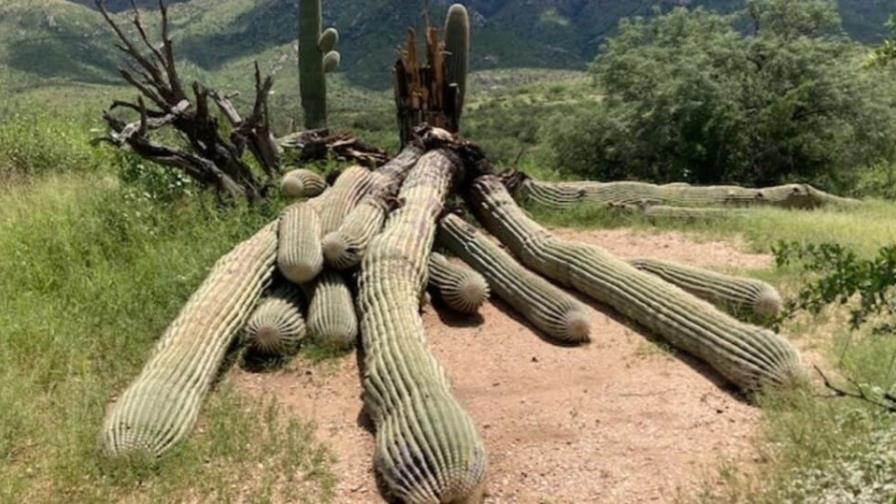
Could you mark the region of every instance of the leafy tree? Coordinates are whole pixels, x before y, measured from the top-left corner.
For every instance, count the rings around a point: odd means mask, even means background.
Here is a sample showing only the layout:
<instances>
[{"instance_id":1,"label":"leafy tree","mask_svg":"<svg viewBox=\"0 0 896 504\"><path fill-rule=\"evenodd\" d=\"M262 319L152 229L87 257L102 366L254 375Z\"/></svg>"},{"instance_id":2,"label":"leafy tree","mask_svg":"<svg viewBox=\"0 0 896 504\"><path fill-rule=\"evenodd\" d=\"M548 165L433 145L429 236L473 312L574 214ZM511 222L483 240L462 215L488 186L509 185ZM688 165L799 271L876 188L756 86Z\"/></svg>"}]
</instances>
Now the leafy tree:
<instances>
[{"instance_id":1,"label":"leafy tree","mask_svg":"<svg viewBox=\"0 0 896 504\"><path fill-rule=\"evenodd\" d=\"M734 182L763 185L798 179L838 189L854 180L856 169L892 156L891 143L896 134L889 83L861 70L862 48L842 35L835 3L828 0L749 0L745 10L727 17L707 10L678 8L649 20L639 17L621 21L619 30L590 67L596 83L605 94L605 100L596 108L552 121L545 131L550 160L558 167L599 179L627 178L702 183Z\"/></svg>"}]
</instances>

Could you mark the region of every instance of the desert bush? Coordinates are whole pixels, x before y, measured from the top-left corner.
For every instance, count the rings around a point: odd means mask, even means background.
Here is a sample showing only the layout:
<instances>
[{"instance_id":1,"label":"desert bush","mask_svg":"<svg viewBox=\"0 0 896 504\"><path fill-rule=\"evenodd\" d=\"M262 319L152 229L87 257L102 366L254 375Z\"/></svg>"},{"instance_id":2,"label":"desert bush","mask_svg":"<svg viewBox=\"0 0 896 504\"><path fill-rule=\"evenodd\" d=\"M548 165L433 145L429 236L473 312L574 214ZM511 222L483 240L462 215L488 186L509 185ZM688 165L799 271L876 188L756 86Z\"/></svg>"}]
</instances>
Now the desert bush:
<instances>
[{"instance_id":1,"label":"desert bush","mask_svg":"<svg viewBox=\"0 0 896 504\"><path fill-rule=\"evenodd\" d=\"M707 10L678 8L650 19L638 17L621 21L619 33L609 40L590 68L598 88L606 94L605 101L570 115L559 116L544 128L550 162L580 176L604 179L634 178L661 182L680 181L699 183L737 182L761 186L795 180L812 182L832 190L855 186L856 169L892 157L896 126L891 79L880 79L880 70L863 68L864 49L842 35L835 3L825 0L751 0L744 11L728 17Z\"/></svg>"}]
</instances>

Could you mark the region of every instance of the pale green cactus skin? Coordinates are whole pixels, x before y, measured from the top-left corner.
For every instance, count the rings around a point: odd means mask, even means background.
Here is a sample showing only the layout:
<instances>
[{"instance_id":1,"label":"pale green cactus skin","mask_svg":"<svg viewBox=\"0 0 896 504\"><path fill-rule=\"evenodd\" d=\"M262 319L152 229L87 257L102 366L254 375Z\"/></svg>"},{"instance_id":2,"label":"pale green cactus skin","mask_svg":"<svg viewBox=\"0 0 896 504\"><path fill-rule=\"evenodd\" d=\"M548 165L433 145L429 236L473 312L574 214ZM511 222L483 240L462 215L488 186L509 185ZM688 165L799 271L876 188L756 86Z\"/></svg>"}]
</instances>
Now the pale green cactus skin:
<instances>
[{"instance_id":1,"label":"pale green cactus skin","mask_svg":"<svg viewBox=\"0 0 896 504\"><path fill-rule=\"evenodd\" d=\"M304 112L305 128L311 130L327 128L327 105L326 74L335 71L339 64L341 57L335 50L338 39L338 32L332 27L322 32L322 17L321 0L299 0L299 65L301 100Z\"/></svg>"},{"instance_id":2,"label":"pale green cactus skin","mask_svg":"<svg viewBox=\"0 0 896 504\"><path fill-rule=\"evenodd\" d=\"M527 179L522 182L518 190L521 196L547 206L562 207L584 202L612 205L639 205L644 206L659 205L689 207L714 206L733 206L737 207L766 206L807 209L830 205L852 205L858 201L832 195L805 184L792 184L756 189L733 186L693 186L682 183L659 185L637 182L594 182L590 181L568 182L547 182Z\"/></svg>"},{"instance_id":3,"label":"pale green cactus skin","mask_svg":"<svg viewBox=\"0 0 896 504\"><path fill-rule=\"evenodd\" d=\"M467 10L462 4L454 4L449 9L446 20L444 40L445 50L448 54L445 59L448 82L456 84L458 89L458 118L462 114L467 88L467 78L469 70L470 48L470 22Z\"/></svg>"},{"instance_id":4,"label":"pale green cactus skin","mask_svg":"<svg viewBox=\"0 0 896 504\"><path fill-rule=\"evenodd\" d=\"M352 294L348 284L341 273L325 270L317 279L311 291L308 312L308 333L311 339L320 346L331 349L344 350L353 348L357 342L358 330L358 321Z\"/></svg>"},{"instance_id":5,"label":"pale green cactus skin","mask_svg":"<svg viewBox=\"0 0 896 504\"><path fill-rule=\"evenodd\" d=\"M747 392L767 387L786 387L804 379L805 371L798 352L788 341L771 331L743 323L718 310L710 304L652 275L642 272L598 247L559 240L524 214L495 176L482 176L471 187L471 198L482 223L531 268L602 303L606 304L665 339L675 347L703 360L724 377Z\"/></svg>"},{"instance_id":6,"label":"pale green cactus skin","mask_svg":"<svg viewBox=\"0 0 896 504\"><path fill-rule=\"evenodd\" d=\"M782 306L782 299L777 290L767 283L756 279L733 276L665 261L649 259L636 259L629 262L637 269L649 273L721 308L736 316L746 316L749 320L770 321L778 315Z\"/></svg>"},{"instance_id":7,"label":"pale green cactus skin","mask_svg":"<svg viewBox=\"0 0 896 504\"><path fill-rule=\"evenodd\" d=\"M270 224L219 260L157 344L152 355L140 374L111 407L105 419L101 435L102 450L110 457L124 457L141 454L160 456L185 437L194 425L203 401L222 365L229 347L233 344L273 274L277 247L276 224Z\"/></svg>"},{"instance_id":8,"label":"pale green cactus skin","mask_svg":"<svg viewBox=\"0 0 896 504\"><path fill-rule=\"evenodd\" d=\"M447 307L456 312L470 314L478 312L481 306L488 301L490 293L489 284L483 276L469 267L452 262L442 254L434 252L429 257L429 270L428 283Z\"/></svg>"},{"instance_id":9,"label":"pale green cactus skin","mask_svg":"<svg viewBox=\"0 0 896 504\"><path fill-rule=\"evenodd\" d=\"M293 355L297 352L303 339L306 335L306 325L301 311L302 295L299 289L291 285L285 285L276 289L262 300L249 319L243 332L243 341L247 351L253 355L265 357L281 357Z\"/></svg>"},{"instance_id":10,"label":"pale green cactus skin","mask_svg":"<svg viewBox=\"0 0 896 504\"><path fill-rule=\"evenodd\" d=\"M447 503L480 502L483 494L486 469L486 455L478 433L470 417L452 396L446 374L428 348L419 311L420 297L426 283L428 259L435 237L436 221L459 169L459 162L448 151L434 150L424 155L408 176L399 195L405 204L392 213L382 233L375 237L362 263L359 302L362 340L365 352L364 391L365 404L376 425L376 444L375 465L391 497L405 503Z\"/></svg>"},{"instance_id":11,"label":"pale green cactus skin","mask_svg":"<svg viewBox=\"0 0 896 504\"><path fill-rule=\"evenodd\" d=\"M321 228L321 220L314 204L320 197L312 201L296 203L284 210L281 216L279 228L279 243L277 257L277 264L280 271L287 279L296 284L304 284L313 280L323 269L324 262L320 244Z\"/></svg>"},{"instance_id":12,"label":"pale green cactus skin","mask_svg":"<svg viewBox=\"0 0 896 504\"><path fill-rule=\"evenodd\" d=\"M438 238L439 242L484 275L496 295L507 303L547 336L563 344L581 344L590 341L590 318L587 308L570 295L524 267L488 237L456 215L449 215L441 220Z\"/></svg>"},{"instance_id":13,"label":"pale green cactus skin","mask_svg":"<svg viewBox=\"0 0 896 504\"><path fill-rule=\"evenodd\" d=\"M314 203L320 214L321 222L321 237L337 230L343 222L346 217L358 204L371 188L373 181L373 175L368 169L358 166L353 166L341 173L331 188L320 197L315 199Z\"/></svg>"},{"instance_id":14,"label":"pale green cactus skin","mask_svg":"<svg viewBox=\"0 0 896 504\"><path fill-rule=\"evenodd\" d=\"M360 264L372 239L381 229L391 208L390 203L397 193L408 172L419 159L422 153L417 146L408 146L398 156L372 174L370 187L366 195L356 207L347 215L338 229L324 236L322 243L324 257L328 266L341 270L353 268Z\"/></svg>"},{"instance_id":15,"label":"pale green cactus skin","mask_svg":"<svg viewBox=\"0 0 896 504\"><path fill-rule=\"evenodd\" d=\"M313 171L306 169L296 169L288 172L284 175L281 181L281 190L284 195L291 198L308 198L317 196L324 192L327 186L326 181L320 175Z\"/></svg>"}]
</instances>

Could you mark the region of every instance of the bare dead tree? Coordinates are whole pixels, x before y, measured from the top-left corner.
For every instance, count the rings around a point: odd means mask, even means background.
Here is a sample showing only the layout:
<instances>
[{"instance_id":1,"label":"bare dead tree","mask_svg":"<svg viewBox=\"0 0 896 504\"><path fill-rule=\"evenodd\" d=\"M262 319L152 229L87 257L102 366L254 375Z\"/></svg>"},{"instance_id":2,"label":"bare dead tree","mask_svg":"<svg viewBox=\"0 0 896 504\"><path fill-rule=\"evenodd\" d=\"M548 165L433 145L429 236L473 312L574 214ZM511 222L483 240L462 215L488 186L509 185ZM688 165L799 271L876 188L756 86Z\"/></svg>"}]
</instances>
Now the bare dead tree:
<instances>
[{"instance_id":1,"label":"bare dead tree","mask_svg":"<svg viewBox=\"0 0 896 504\"><path fill-rule=\"evenodd\" d=\"M242 118L228 97L195 81L192 85L192 97L188 97L177 71L174 50L169 31L168 11L163 1L159 1L161 20L161 45L154 45L150 40L137 8L133 3L133 21L139 40L133 41L107 11L104 0L95 0L98 9L119 40L116 45L129 59L120 72L122 78L141 93L135 102L115 101L103 115L110 132L95 142L107 142L119 147L127 147L140 156L165 166L178 169L201 185L213 188L222 196L254 202L265 196L279 172L280 149L271 131L267 100L274 80L269 76L262 78L257 62L255 69L256 101L251 114ZM151 132L169 126L173 127L185 141L186 150L157 143L150 138ZM231 124L231 133L226 137L216 115L209 109L210 98ZM263 175L256 174L242 158L247 147L262 168ZM138 114L138 120L131 122L121 120L112 113L118 109L128 109Z\"/></svg>"}]
</instances>

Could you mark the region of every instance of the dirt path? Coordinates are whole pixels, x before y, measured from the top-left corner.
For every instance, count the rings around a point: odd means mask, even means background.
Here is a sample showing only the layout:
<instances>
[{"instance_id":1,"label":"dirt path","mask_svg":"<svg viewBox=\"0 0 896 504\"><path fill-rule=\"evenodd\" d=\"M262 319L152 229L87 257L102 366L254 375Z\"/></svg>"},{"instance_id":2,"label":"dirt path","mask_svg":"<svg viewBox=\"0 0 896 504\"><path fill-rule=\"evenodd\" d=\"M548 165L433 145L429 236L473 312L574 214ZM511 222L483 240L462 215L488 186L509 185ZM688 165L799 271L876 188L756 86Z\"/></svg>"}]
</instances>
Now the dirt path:
<instances>
[{"instance_id":1,"label":"dirt path","mask_svg":"<svg viewBox=\"0 0 896 504\"><path fill-rule=\"evenodd\" d=\"M428 306L423 317L432 349L451 377L457 397L467 407L480 428L490 457L488 503L614 503L669 502L712 471L714 465L727 460L749 461L753 456L750 447L760 413L731 394L703 366L671 355L616 319L600 305L593 305L593 344L574 349L556 347L544 341L499 303L485 306L480 320L455 319ZM329 443L338 459L335 471L340 478L336 501L340 503L381 503L372 472L373 435L367 430L361 411L361 389L354 355L327 366L311 368L299 359L286 371L272 375L235 374L236 387L252 394L273 394L293 413L317 424L320 437ZM624 258L641 257L667 258L702 266L752 268L770 265L770 257L741 253L736 246L720 242L693 242L675 233L641 234L628 231L557 231L562 236L602 245Z\"/></svg>"}]
</instances>

